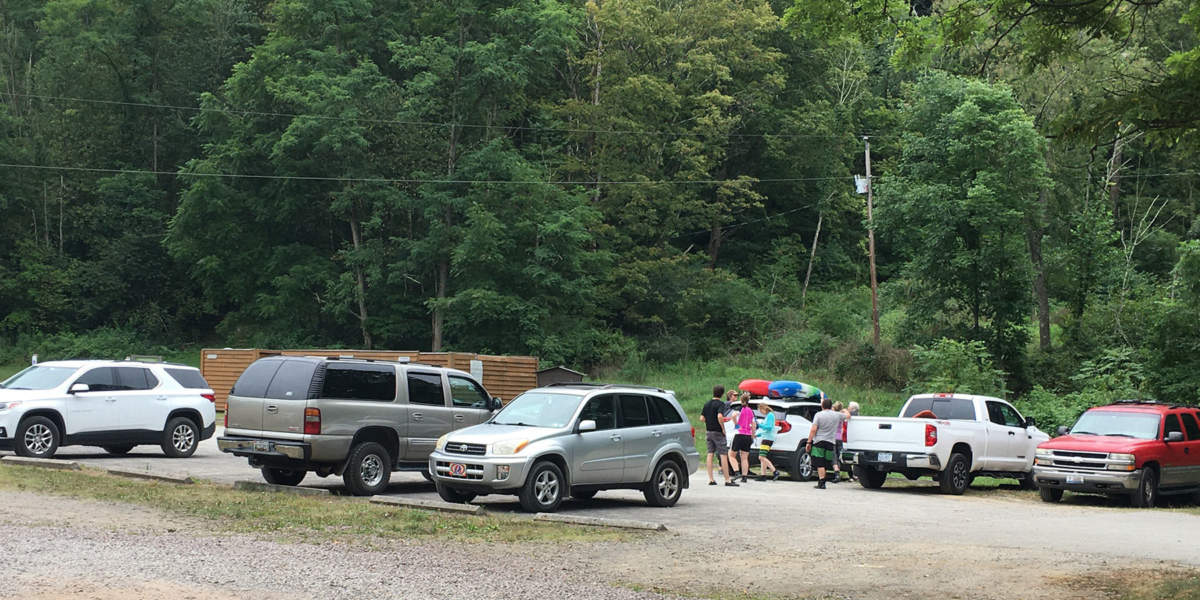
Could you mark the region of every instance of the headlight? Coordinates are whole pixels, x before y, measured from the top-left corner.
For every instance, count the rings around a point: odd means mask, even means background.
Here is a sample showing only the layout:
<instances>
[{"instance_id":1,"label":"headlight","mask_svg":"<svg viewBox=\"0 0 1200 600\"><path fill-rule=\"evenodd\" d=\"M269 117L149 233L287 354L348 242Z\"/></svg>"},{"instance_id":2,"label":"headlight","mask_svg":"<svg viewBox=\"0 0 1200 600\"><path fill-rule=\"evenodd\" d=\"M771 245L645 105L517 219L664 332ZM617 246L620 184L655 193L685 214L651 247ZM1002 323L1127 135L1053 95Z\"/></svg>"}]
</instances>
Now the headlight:
<instances>
[{"instance_id":1,"label":"headlight","mask_svg":"<svg viewBox=\"0 0 1200 600\"><path fill-rule=\"evenodd\" d=\"M1046 449L1035 449L1035 457L1041 459L1053 459L1053 451Z\"/></svg>"},{"instance_id":2,"label":"headlight","mask_svg":"<svg viewBox=\"0 0 1200 600\"><path fill-rule=\"evenodd\" d=\"M1110 461L1115 462L1134 463L1136 460L1134 454L1126 454L1110 453L1108 457Z\"/></svg>"},{"instance_id":3,"label":"headlight","mask_svg":"<svg viewBox=\"0 0 1200 600\"><path fill-rule=\"evenodd\" d=\"M528 440L522 440L518 441L507 441L494 443L492 446L492 454L499 455L511 455L519 452L529 443Z\"/></svg>"},{"instance_id":4,"label":"headlight","mask_svg":"<svg viewBox=\"0 0 1200 600\"><path fill-rule=\"evenodd\" d=\"M435 450L440 451L444 449L449 434L447 433L439 437L435 445Z\"/></svg>"}]
</instances>

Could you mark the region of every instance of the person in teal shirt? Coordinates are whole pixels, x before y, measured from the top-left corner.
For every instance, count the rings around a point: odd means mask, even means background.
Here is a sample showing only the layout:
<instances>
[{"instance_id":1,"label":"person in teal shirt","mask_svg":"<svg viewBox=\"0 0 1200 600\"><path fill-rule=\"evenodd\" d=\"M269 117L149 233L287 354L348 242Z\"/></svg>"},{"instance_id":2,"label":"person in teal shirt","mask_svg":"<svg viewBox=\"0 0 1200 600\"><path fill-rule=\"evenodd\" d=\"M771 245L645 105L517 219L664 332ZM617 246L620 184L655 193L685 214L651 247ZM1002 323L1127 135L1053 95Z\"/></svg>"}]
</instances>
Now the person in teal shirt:
<instances>
[{"instance_id":1,"label":"person in teal shirt","mask_svg":"<svg viewBox=\"0 0 1200 600\"><path fill-rule=\"evenodd\" d=\"M759 439L759 449L760 473L758 480L763 481L767 480L769 474L771 480L776 480L780 476L778 471L768 457L769 452L774 441L777 431L775 414L766 402L760 402L758 406L759 412L764 418L757 423L756 435Z\"/></svg>"}]
</instances>

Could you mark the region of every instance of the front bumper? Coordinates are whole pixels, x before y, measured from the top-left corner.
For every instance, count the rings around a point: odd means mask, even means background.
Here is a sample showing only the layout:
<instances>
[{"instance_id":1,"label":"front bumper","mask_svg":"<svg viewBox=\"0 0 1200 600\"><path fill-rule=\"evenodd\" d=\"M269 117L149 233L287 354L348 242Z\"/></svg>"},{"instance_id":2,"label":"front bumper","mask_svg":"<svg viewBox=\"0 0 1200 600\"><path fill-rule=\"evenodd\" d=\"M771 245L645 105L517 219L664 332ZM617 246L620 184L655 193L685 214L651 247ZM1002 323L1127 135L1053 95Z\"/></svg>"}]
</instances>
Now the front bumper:
<instances>
[{"instance_id":1,"label":"front bumper","mask_svg":"<svg viewBox=\"0 0 1200 600\"><path fill-rule=\"evenodd\" d=\"M940 460L936 454L876 451L870 450L844 450L841 455L841 463L873 468L877 470L900 471L910 469L941 470Z\"/></svg>"},{"instance_id":2,"label":"front bumper","mask_svg":"<svg viewBox=\"0 0 1200 600\"><path fill-rule=\"evenodd\" d=\"M251 457L266 457L305 461L311 460L311 444L302 442L226 436L222 436L217 439L218 448L223 452L231 453L236 456Z\"/></svg>"},{"instance_id":3,"label":"front bumper","mask_svg":"<svg viewBox=\"0 0 1200 600\"><path fill-rule=\"evenodd\" d=\"M489 493L520 488L524 483L526 473L533 460L528 457L518 456L492 457L452 454L436 451L429 456L429 471L435 480L458 489L482 493ZM507 477L503 474L507 467Z\"/></svg>"},{"instance_id":4,"label":"front bumper","mask_svg":"<svg viewBox=\"0 0 1200 600\"><path fill-rule=\"evenodd\" d=\"M1040 487L1087 493L1133 493L1138 488L1143 470L1127 471L1097 471L1034 465L1033 470L1034 481Z\"/></svg>"}]
</instances>

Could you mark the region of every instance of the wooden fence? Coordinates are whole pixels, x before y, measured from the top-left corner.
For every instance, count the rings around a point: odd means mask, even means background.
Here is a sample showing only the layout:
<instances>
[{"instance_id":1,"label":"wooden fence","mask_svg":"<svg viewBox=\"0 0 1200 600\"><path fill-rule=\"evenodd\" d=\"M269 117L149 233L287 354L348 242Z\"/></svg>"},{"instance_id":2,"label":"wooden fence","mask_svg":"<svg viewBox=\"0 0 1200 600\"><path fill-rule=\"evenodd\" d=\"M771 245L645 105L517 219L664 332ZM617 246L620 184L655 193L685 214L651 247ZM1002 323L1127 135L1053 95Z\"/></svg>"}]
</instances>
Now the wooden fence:
<instances>
[{"instance_id":1,"label":"wooden fence","mask_svg":"<svg viewBox=\"0 0 1200 600\"><path fill-rule=\"evenodd\" d=\"M259 358L278 355L338 357L396 361L405 357L411 362L453 368L471 373L472 361L479 361L482 372L482 383L490 394L501 397L506 401L527 390L537 387L538 358L528 356L500 356L453 352L389 351L369 350L313 350L227 349L203 349L201 357L201 371L216 394L217 410L224 410L228 393L245 368Z\"/></svg>"}]
</instances>

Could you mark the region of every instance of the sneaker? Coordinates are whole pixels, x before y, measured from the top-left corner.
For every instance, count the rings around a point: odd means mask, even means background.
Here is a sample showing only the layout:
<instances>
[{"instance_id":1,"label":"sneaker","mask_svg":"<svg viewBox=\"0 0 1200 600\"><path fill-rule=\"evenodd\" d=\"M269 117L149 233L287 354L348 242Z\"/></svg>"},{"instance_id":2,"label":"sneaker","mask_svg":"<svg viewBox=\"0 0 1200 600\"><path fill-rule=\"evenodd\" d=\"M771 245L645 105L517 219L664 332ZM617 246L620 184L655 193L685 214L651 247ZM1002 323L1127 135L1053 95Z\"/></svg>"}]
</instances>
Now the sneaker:
<instances>
[{"instance_id":1,"label":"sneaker","mask_svg":"<svg viewBox=\"0 0 1200 600\"><path fill-rule=\"evenodd\" d=\"M746 483L748 482L748 478L746 476L742 476L741 479L741 483Z\"/></svg>"},{"instance_id":2,"label":"sneaker","mask_svg":"<svg viewBox=\"0 0 1200 600\"><path fill-rule=\"evenodd\" d=\"M815 489L826 489L826 485L825 482L820 482L815 486Z\"/></svg>"},{"instance_id":3,"label":"sneaker","mask_svg":"<svg viewBox=\"0 0 1200 600\"><path fill-rule=\"evenodd\" d=\"M780 477L780 472L777 470L775 470L772 475L771 480L772 481L778 480Z\"/></svg>"},{"instance_id":4,"label":"sneaker","mask_svg":"<svg viewBox=\"0 0 1200 600\"><path fill-rule=\"evenodd\" d=\"M729 481L725 483L725 486L730 487L738 487L739 485L740 484L733 482L735 481Z\"/></svg>"},{"instance_id":5,"label":"sneaker","mask_svg":"<svg viewBox=\"0 0 1200 600\"><path fill-rule=\"evenodd\" d=\"M767 481L768 477L765 475L760 475L755 479L758 481Z\"/></svg>"},{"instance_id":6,"label":"sneaker","mask_svg":"<svg viewBox=\"0 0 1200 600\"><path fill-rule=\"evenodd\" d=\"M709 480L708 485L712 486L716 486L718 482L714 481L710 481Z\"/></svg>"}]
</instances>

